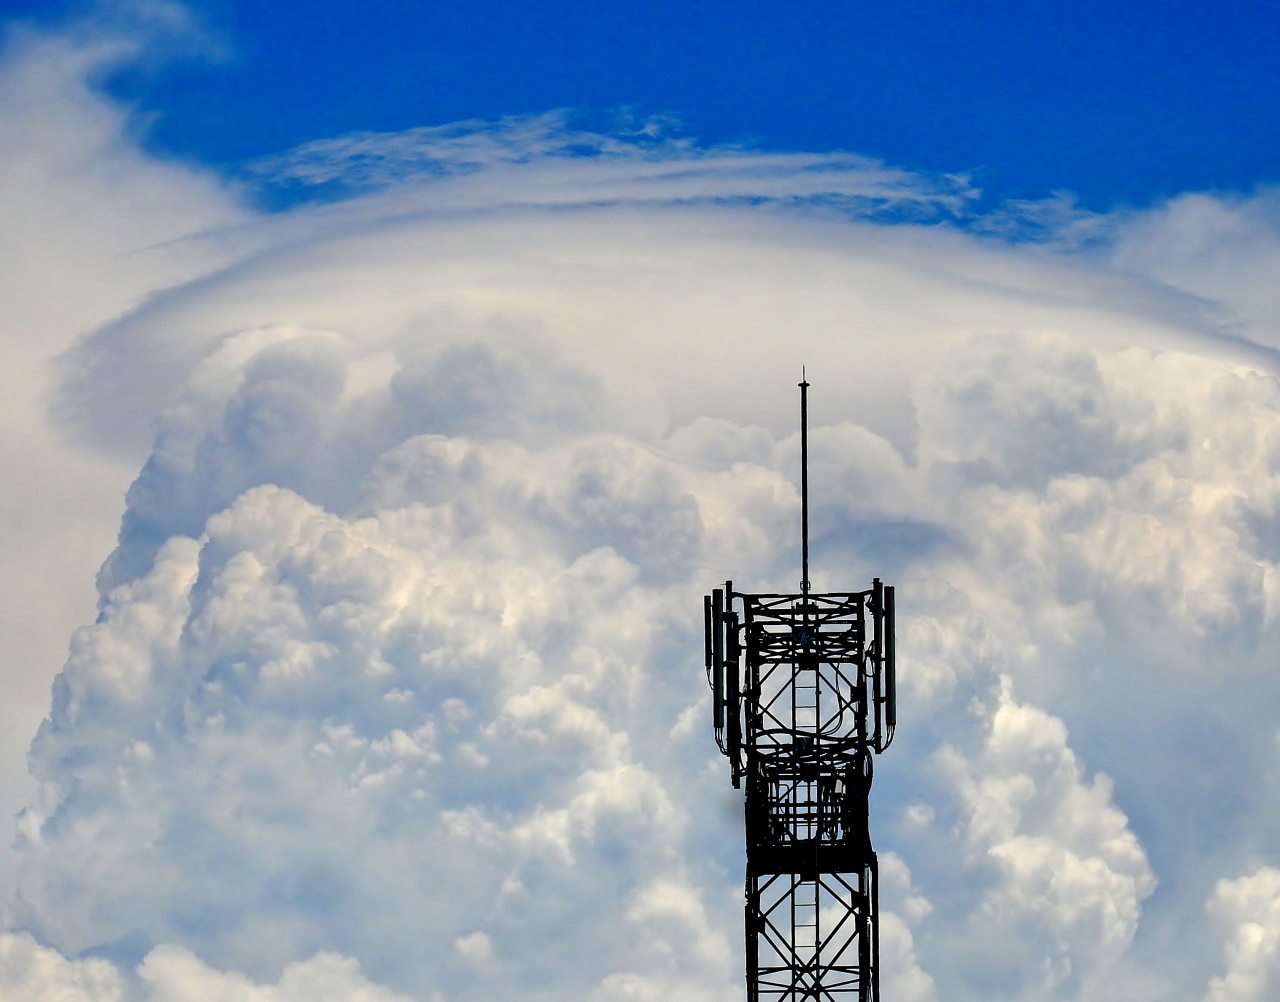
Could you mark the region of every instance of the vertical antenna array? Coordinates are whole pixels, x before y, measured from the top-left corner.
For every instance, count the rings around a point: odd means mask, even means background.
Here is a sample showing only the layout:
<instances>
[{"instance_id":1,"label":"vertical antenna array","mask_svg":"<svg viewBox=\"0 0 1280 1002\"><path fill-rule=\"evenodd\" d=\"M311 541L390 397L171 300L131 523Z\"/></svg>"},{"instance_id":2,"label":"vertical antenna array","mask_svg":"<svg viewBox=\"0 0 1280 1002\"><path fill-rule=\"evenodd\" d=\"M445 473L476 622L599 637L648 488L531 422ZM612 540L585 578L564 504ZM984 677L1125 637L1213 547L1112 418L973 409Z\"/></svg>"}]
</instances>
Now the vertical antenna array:
<instances>
[{"instance_id":1,"label":"vertical antenna array","mask_svg":"<svg viewBox=\"0 0 1280 1002\"><path fill-rule=\"evenodd\" d=\"M894 589L875 578L869 591L812 593L809 581L807 379L801 370L801 462L802 576L800 594L756 594L735 591L731 580L704 598L706 672L713 691L713 722L717 744L730 761L733 787L745 786L746 881L745 936L747 1002L878 1002L877 860L869 835L869 804L873 755L889 747L896 725Z\"/></svg>"}]
</instances>

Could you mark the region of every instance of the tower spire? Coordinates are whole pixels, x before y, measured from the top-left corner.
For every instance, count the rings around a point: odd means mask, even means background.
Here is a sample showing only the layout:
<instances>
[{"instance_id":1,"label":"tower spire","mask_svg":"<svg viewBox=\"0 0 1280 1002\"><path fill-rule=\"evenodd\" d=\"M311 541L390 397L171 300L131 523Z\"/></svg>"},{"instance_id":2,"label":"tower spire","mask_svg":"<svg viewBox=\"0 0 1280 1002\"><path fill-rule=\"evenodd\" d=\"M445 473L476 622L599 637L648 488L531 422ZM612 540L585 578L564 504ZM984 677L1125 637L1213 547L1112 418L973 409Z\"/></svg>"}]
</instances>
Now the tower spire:
<instances>
[{"instance_id":1,"label":"tower spire","mask_svg":"<svg viewBox=\"0 0 1280 1002\"><path fill-rule=\"evenodd\" d=\"M808 507L808 459L807 436L807 391L810 384L807 381L805 368L802 364L802 380L798 385L800 389L801 425L801 467L802 533L802 595L807 599L810 590L809 569L809 530Z\"/></svg>"}]
</instances>

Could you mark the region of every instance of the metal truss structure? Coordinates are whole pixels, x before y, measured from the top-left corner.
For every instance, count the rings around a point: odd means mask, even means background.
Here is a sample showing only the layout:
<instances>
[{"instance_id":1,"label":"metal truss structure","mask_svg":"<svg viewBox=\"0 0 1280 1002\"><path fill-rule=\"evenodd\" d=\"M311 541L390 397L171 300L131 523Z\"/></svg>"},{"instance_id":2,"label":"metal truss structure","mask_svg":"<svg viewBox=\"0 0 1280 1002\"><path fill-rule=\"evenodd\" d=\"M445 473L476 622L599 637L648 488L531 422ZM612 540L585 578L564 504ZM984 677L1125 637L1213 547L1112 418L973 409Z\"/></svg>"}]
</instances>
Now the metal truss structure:
<instances>
[{"instance_id":1,"label":"metal truss structure","mask_svg":"<svg viewBox=\"0 0 1280 1002\"><path fill-rule=\"evenodd\" d=\"M735 789L745 782L746 876L746 969L748 1002L878 1002L877 923L877 864L868 829L873 755L889 746L896 724L894 669L894 589L875 579L870 591L815 594L809 591L807 512L807 382L801 382L802 438L803 576L800 594L751 594L735 591L731 581L704 599L706 669L713 692L716 742L730 760Z\"/></svg>"}]
</instances>

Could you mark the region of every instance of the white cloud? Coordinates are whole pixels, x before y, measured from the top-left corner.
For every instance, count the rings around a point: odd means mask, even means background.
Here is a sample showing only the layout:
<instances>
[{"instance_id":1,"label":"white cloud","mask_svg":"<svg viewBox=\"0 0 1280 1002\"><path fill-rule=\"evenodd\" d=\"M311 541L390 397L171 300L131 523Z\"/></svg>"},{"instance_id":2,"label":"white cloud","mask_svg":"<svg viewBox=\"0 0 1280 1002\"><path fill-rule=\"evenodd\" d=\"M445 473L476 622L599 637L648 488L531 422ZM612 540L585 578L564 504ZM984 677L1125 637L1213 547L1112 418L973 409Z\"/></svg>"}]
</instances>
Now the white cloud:
<instances>
[{"instance_id":1,"label":"white cloud","mask_svg":"<svg viewBox=\"0 0 1280 1002\"><path fill-rule=\"evenodd\" d=\"M456 938L454 942L455 949L470 961L477 963L483 963L491 959L493 951L492 942L489 936L482 931L476 931Z\"/></svg>"},{"instance_id":2,"label":"white cloud","mask_svg":"<svg viewBox=\"0 0 1280 1002\"><path fill-rule=\"evenodd\" d=\"M358 964L354 960L329 953L320 953L310 959L286 964L276 984L258 984L238 974L213 970L185 949L163 946L149 954L138 967L138 975L143 987L145 1002L204 1002L211 999L228 1002L408 1002L406 997L372 984L361 975Z\"/></svg>"},{"instance_id":3,"label":"white cloud","mask_svg":"<svg viewBox=\"0 0 1280 1002\"><path fill-rule=\"evenodd\" d=\"M428 181L411 195L419 209L460 209L503 206L758 200L815 200L867 214L878 211L913 211L925 216L939 210L958 210L977 194L961 177L931 178L887 166L869 157L847 154L778 154L737 148L703 149L690 140L673 135L672 123L657 117L635 122L623 115L607 133L584 129L564 110L537 115L507 117L495 122L473 120L391 133L359 133L311 142L253 165L252 172L278 184L317 185L336 184L347 190Z\"/></svg>"},{"instance_id":4,"label":"white cloud","mask_svg":"<svg viewBox=\"0 0 1280 1002\"><path fill-rule=\"evenodd\" d=\"M940 766L951 774L965 805L964 835L972 850L991 864L996 874L970 921L974 939L1020 942L1028 978L1042 982L1027 988L1034 996L1081 975L1096 979L1121 956L1137 931L1141 902L1154 890L1155 880L1143 851L1124 816L1112 803L1113 787L1106 777L1085 778L1061 722L1036 708L1014 701L1006 681L1001 687L982 749L969 761L949 747L940 752Z\"/></svg>"},{"instance_id":5,"label":"white cloud","mask_svg":"<svg viewBox=\"0 0 1280 1002\"><path fill-rule=\"evenodd\" d=\"M1270 997L1280 970L1280 871L1273 867L1263 867L1246 876L1218 881L1209 904L1209 911L1219 923L1229 929L1224 948L1226 973L1211 980L1205 1002L1252 1002Z\"/></svg>"},{"instance_id":6,"label":"white cloud","mask_svg":"<svg viewBox=\"0 0 1280 1002\"><path fill-rule=\"evenodd\" d=\"M6 472L0 507L5 544L0 549L0 629L9 663L0 718L0 892L11 884L11 819L29 793L23 762L25 747L47 708L50 681L65 653L69 630L93 616L93 573L114 544L122 493L147 449L135 450L122 462L69 447L44 418L55 382L50 360L93 327L135 306L145 295L208 270L223 258L193 236L206 228L233 224L245 218L214 177L186 167L158 162L138 149L125 113L90 90L85 79L136 54L140 42L121 33L83 30L58 38L7 25L0 43L0 212L5 220L0 244L0 459ZM180 26L156 16L153 30L177 31Z\"/></svg>"},{"instance_id":7,"label":"white cloud","mask_svg":"<svg viewBox=\"0 0 1280 1002\"><path fill-rule=\"evenodd\" d=\"M1110 256L1121 268L1131 269L1204 299L1207 309L1218 313L1229 327L1270 348L1280 348L1280 295L1271 279L1280 263L1280 189L1267 185L1247 195L1188 193L1175 197L1166 204L1126 222L1118 228Z\"/></svg>"},{"instance_id":8,"label":"white cloud","mask_svg":"<svg viewBox=\"0 0 1280 1002\"><path fill-rule=\"evenodd\" d=\"M124 463L139 466L95 621L77 631L30 761L38 786L22 816L0 984L27 997L157 1002L190 999L729 999L740 995L741 815L700 717L699 595L728 574L744 589L794 588L799 569L794 377L811 366L814 583L862 588L874 574L900 585L902 723L896 745L879 761L872 820L884 872L883 975L887 999L1231 1000L1260 997L1271 971L1266 867L1238 879L1275 831L1272 654L1277 642L1280 392L1258 282L1199 284L1155 252L1173 221L1225 249L1243 226L1263 253L1275 250L1262 196L1097 223L1112 244L1082 252L900 221L930 205L963 212L964 187L849 157L706 151L660 133L593 138L555 116L312 144L272 168L296 179L374 185L364 196L273 215L248 214L207 178L140 154L117 113L83 86L88 57L71 45L31 39L13 43L0 81L23 92L32 163L69 164L63 196L32 200L36 254L21 284L58 333L39 351L6 319L6 347L33 373L87 330L61 362L56 428L109 460L85 511L97 511ZM23 494L35 541L76 550L60 531L72 490ZM69 476L83 464L41 419L34 390L5 427L9 447L31 429ZM47 128L49 107L83 115L80 131ZM63 313L56 292L78 275L87 296ZM50 675L61 651L26 647ZM99 552L66 560L87 581ZM15 563L3 578L16 594L29 578ZM1226 924L1226 975L1211 932Z\"/></svg>"},{"instance_id":9,"label":"white cloud","mask_svg":"<svg viewBox=\"0 0 1280 1002\"><path fill-rule=\"evenodd\" d=\"M0 933L0 986L7 1002L225 1002L410 1002L407 998L368 983L354 960L329 953L320 953L309 959L286 964L276 984L258 984L237 973L214 970L188 951L177 947L160 947L148 954L135 970L123 975L113 964L101 959L68 961L54 951L41 947L27 934Z\"/></svg>"},{"instance_id":10,"label":"white cloud","mask_svg":"<svg viewBox=\"0 0 1280 1002\"><path fill-rule=\"evenodd\" d=\"M4 991L4 997L15 1002L123 1002L125 995L125 983L116 967L103 959L69 961L53 950L41 947L27 934L0 933L0 986Z\"/></svg>"}]
</instances>

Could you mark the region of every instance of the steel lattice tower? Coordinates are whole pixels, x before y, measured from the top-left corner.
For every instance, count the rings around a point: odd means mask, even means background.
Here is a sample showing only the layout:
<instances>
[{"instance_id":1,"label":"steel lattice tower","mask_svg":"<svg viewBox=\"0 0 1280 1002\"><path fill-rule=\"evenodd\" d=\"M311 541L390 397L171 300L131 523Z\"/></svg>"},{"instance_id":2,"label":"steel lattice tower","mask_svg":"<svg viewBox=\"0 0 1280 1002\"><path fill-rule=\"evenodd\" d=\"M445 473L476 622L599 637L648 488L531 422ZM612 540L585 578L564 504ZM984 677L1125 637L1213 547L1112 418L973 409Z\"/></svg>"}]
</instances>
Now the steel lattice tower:
<instances>
[{"instance_id":1,"label":"steel lattice tower","mask_svg":"<svg viewBox=\"0 0 1280 1002\"><path fill-rule=\"evenodd\" d=\"M801 381L802 492L802 585L800 594L751 594L735 591L730 581L704 598L706 668L713 692L716 742L730 760L734 788L745 782L746 880L745 926L747 1002L878 1002L877 860L869 835L869 796L872 780L872 756L888 747L895 729L894 640L894 589L875 579L869 591L812 594L808 574L807 381Z\"/></svg>"}]
</instances>

